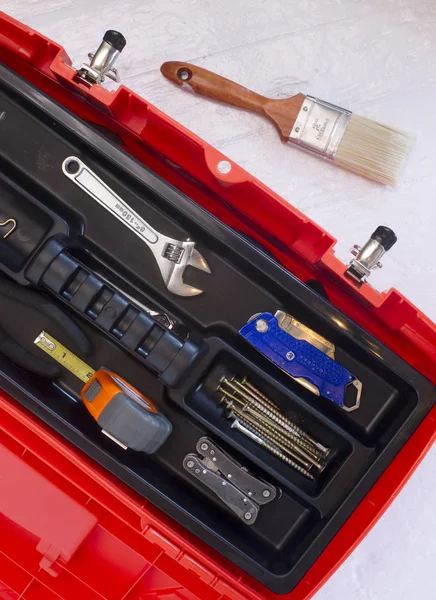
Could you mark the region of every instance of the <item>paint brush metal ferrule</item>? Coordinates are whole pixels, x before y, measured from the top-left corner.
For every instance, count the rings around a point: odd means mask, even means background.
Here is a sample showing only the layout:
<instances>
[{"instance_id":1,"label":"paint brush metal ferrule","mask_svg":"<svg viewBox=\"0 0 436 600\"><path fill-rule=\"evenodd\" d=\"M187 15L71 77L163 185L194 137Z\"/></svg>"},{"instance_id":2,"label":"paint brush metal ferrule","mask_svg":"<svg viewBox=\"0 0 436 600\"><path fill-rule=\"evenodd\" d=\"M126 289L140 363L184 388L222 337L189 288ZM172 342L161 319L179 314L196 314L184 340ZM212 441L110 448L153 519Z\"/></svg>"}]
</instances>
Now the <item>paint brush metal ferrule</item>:
<instances>
[{"instance_id":1,"label":"paint brush metal ferrule","mask_svg":"<svg viewBox=\"0 0 436 600\"><path fill-rule=\"evenodd\" d=\"M290 134L289 141L303 147L307 150L329 159L334 159L340 143L344 134L349 119L352 113L347 110L334 105L311 96L306 96Z\"/></svg>"}]
</instances>

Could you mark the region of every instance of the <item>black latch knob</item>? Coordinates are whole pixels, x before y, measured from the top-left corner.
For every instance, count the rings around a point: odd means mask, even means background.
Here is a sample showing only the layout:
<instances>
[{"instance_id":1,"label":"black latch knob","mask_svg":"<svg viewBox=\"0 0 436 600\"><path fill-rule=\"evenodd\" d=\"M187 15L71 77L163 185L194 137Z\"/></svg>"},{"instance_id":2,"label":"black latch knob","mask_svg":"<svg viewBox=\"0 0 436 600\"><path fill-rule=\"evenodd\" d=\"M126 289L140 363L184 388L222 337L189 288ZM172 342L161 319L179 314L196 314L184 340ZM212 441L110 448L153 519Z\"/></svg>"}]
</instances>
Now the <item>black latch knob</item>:
<instances>
[{"instance_id":1,"label":"black latch knob","mask_svg":"<svg viewBox=\"0 0 436 600\"><path fill-rule=\"evenodd\" d=\"M126 40L124 36L120 32L113 30L107 30L104 36L103 40L115 48L119 53L123 50L126 44Z\"/></svg>"},{"instance_id":2,"label":"black latch knob","mask_svg":"<svg viewBox=\"0 0 436 600\"><path fill-rule=\"evenodd\" d=\"M397 241L397 237L393 230L386 226L378 226L371 236L371 239L378 241L384 248L385 252L389 251L392 247Z\"/></svg>"}]
</instances>

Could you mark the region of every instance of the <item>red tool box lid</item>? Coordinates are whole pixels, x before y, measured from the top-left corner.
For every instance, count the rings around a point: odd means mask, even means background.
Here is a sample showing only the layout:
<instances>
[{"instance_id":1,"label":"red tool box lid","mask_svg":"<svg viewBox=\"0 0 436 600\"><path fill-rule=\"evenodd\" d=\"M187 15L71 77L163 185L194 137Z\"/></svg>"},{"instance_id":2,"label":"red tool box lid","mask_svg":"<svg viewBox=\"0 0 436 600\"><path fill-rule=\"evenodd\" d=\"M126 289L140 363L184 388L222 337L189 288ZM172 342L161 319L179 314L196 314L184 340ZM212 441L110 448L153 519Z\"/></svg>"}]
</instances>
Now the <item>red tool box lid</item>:
<instances>
[{"instance_id":1,"label":"red tool box lid","mask_svg":"<svg viewBox=\"0 0 436 600\"><path fill-rule=\"evenodd\" d=\"M0 395L0 531L0 600L69 598L129 600L152 599L267 599L278 598L187 532L47 428L4 395ZM345 265L334 256L334 238L230 160L125 87L111 93L95 85L89 91L75 83L68 56L60 46L0 12L0 60L83 119L102 126L122 138L123 148L229 225L257 240L301 280L316 279L324 286L331 302L427 377L436 383L436 326L395 289L381 294L366 284L358 289L344 277ZM397 494L432 443L436 433L436 409L432 410L374 487L293 592L284 597L299 600L309 598L348 555ZM221 160L229 160L231 171L222 174L217 167Z\"/></svg>"}]
</instances>

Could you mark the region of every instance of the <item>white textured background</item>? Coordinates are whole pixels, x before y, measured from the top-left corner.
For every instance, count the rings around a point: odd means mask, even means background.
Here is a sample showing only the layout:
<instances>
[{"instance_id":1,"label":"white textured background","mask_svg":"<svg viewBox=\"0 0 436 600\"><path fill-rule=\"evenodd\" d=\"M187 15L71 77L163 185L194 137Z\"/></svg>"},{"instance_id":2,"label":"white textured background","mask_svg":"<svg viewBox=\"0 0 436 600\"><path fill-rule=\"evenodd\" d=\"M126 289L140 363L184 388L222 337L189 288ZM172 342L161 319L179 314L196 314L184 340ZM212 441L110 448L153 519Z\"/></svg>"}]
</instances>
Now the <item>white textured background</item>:
<instances>
[{"instance_id":1,"label":"white textured background","mask_svg":"<svg viewBox=\"0 0 436 600\"><path fill-rule=\"evenodd\" d=\"M435 239L436 197L436 0L299 0L129 0L0 0L1 9L64 45L76 65L97 47L105 30L112 27L124 33L129 43L117 63L124 83L229 156L338 238L337 254L347 263L351 244L364 241L379 223L394 228L400 241L383 261L385 268L371 277L372 283L381 289L395 286L436 321ZM338 104L361 114L416 133L417 143L398 190L385 189L307 155L280 142L274 127L260 117L185 93L165 80L158 71L162 61L186 60L215 71L270 97L281 98L303 91ZM315 600L436 600L436 451L432 450L392 507L353 554L317 595Z\"/></svg>"}]
</instances>

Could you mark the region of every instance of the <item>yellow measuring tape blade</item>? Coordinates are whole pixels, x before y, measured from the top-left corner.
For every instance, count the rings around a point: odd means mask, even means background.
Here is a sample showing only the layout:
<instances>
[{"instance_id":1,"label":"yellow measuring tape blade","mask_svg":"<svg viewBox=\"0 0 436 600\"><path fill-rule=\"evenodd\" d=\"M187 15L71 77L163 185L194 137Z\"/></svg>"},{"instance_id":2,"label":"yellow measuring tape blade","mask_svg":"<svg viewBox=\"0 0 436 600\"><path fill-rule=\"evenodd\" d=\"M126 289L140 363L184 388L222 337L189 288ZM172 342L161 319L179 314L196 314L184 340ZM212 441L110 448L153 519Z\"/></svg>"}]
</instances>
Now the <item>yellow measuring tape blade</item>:
<instances>
[{"instance_id":1,"label":"yellow measuring tape blade","mask_svg":"<svg viewBox=\"0 0 436 600\"><path fill-rule=\"evenodd\" d=\"M64 367L85 383L94 375L95 371L88 365L54 338L44 331L42 331L34 341L36 345Z\"/></svg>"}]
</instances>

